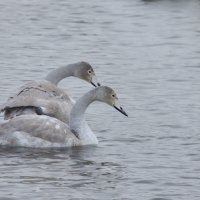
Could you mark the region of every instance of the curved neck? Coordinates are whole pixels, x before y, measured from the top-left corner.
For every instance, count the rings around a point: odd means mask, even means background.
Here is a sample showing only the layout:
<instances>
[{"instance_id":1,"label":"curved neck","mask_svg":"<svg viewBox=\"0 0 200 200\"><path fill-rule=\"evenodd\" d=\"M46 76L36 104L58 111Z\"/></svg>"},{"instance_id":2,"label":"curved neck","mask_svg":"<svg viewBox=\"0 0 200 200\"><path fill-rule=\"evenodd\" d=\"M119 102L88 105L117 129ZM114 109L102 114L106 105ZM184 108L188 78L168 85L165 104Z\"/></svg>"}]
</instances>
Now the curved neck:
<instances>
[{"instance_id":1,"label":"curved neck","mask_svg":"<svg viewBox=\"0 0 200 200\"><path fill-rule=\"evenodd\" d=\"M66 66L65 66L55 69L48 73L46 77L45 76L45 80L46 80L56 85L63 79L67 77L75 75L74 74L74 70L78 64L79 63L74 63L76 64L70 64Z\"/></svg>"},{"instance_id":2,"label":"curved neck","mask_svg":"<svg viewBox=\"0 0 200 200\"><path fill-rule=\"evenodd\" d=\"M96 89L94 89L87 93L76 102L71 111L69 119L69 126L71 130L83 143L92 144L97 144L98 142L96 137L91 131L87 125L84 118L84 114L87 108L93 101L98 100L96 97Z\"/></svg>"}]
</instances>

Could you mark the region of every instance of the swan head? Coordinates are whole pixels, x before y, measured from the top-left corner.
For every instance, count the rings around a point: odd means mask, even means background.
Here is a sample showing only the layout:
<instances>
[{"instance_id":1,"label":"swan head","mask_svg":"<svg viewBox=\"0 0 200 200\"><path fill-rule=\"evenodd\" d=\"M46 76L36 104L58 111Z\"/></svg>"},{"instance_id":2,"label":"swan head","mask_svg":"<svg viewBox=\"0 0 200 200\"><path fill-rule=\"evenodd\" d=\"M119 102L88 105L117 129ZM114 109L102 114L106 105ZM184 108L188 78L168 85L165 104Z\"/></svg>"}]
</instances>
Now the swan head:
<instances>
[{"instance_id":1,"label":"swan head","mask_svg":"<svg viewBox=\"0 0 200 200\"><path fill-rule=\"evenodd\" d=\"M105 86L101 86L96 89L97 91L97 99L100 101L104 102L113 107L124 115L128 117L128 115L120 105L119 102L117 95L113 89L109 87Z\"/></svg>"},{"instance_id":2,"label":"swan head","mask_svg":"<svg viewBox=\"0 0 200 200\"><path fill-rule=\"evenodd\" d=\"M101 85L100 84L97 80L97 78L94 71L92 67L89 63L85 62L80 62L79 64L78 62L78 67L76 68L74 72L74 76L75 76L90 83L94 86L96 87Z\"/></svg>"}]
</instances>

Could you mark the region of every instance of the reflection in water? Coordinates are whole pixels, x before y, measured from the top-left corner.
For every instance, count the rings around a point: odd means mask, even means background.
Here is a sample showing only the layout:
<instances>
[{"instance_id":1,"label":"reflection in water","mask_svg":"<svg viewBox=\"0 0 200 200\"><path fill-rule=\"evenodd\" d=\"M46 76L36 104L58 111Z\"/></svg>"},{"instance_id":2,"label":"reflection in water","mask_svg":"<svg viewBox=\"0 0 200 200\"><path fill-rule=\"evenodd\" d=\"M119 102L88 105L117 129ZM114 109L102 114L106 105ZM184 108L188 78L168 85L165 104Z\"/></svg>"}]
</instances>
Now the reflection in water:
<instances>
[{"instance_id":1,"label":"reflection in water","mask_svg":"<svg viewBox=\"0 0 200 200\"><path fill-rule=\"evenodd\" d=\"M77 148L58 150L27 149L25 148L10 149L6 148L1 149L1 157L3 160L6 159L6 163L0 169L4 171L6 170L11 173L4 175L3 173L2 178L9 180L14 178L15 181L13 183L18 185L17 189L21 184L24 189L30 185L31 185L33 191L39 194L42 193L42 189L44 184L48 186L53 187L59 189L59 188L84 190L86 188L93 188L95 184L97 191L106 188L106 189L114 187L111 182L115 183L122 178L122 170L120 165L116 163L110 162L98 161L91 158L94 154L97 147L87 147L83 148ZM31 175L29 171L31 167Z\"/></svg>"}]
</instances>

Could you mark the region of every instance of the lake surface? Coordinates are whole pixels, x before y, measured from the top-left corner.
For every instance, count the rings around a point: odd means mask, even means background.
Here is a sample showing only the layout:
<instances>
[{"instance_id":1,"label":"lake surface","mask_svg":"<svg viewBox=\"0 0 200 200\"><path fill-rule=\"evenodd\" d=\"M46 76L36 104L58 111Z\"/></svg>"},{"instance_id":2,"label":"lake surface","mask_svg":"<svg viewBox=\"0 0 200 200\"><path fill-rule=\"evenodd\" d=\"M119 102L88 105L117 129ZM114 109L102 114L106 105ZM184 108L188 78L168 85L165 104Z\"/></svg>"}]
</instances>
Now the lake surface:
<instances>
[{"instance_id":1,"label":"lake surface","mask_svg":"<svg viewBox=\"0 0 200 200\"><path fill-rule=\"evenodd\" d=\"M83 200L81 199L94 200L110 199L117 200L200 200L200 47L200 0L194 0L142 0L110 0L103 2L96 0L75 1L55 0L32 1L24 0L17 1L13 0L2 1L0 3L0 104L4 103L8 97L20 86L29 80L42 78L53 68L82 60L90 63L94 67L100 83L113 87L117 93L124 108L130 114L128 119L111 107L100 103L95 103L88 108L86 117L93 130L98 137L100 144L96 147L84 147L62 150L43 150L20 148L15 149L0 148L0 200L27 199L31 200L58 199ZM69 78L61 82L60 87L64 88L76 99L93 87L88 84L74 78Z\"/></svg>"}]
</instances>

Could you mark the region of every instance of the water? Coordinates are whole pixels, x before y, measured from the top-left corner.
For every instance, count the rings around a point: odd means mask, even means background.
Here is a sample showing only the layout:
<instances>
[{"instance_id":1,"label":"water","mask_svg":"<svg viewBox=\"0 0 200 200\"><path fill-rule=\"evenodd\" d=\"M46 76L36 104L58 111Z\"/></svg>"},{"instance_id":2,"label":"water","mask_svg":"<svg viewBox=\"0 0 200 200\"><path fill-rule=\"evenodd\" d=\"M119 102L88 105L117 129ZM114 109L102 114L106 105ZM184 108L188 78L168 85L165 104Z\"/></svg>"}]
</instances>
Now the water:
<instances>
[{"instance_id":1,"label":"water","mask_svg":"<svg viewBox=\"0 0 200 200\"><path fill-rule=\"evenodd\" d=\"M160 0L155 1L129 0L111 0L104 2L93 0L87 0L78 2L72 1L36 0L32 1L24 0L19 1L9 0L0 2L0 84L0 103L4 102L15 89L29 80L42 78L49 70L59 66L83 60L87 61L93 65L101 83L111 86L115 89L125 110L130 114L128 119L109 106L98 103L91 105L87 112L87 120L100 141L98 147L85 147L62 150L42 150L14 149L0 148L0 199L32 199L36 200L51 199L67 199L76 200L81 199L98 200L102 199L125 200L139 199L144 200L172 200L176 199L187 200L200 200L200 106L200 77L200 0ZM77 98L93 87L80 80L70 78L63 81L60 85Z\"/></svg>"}]
</instances>

